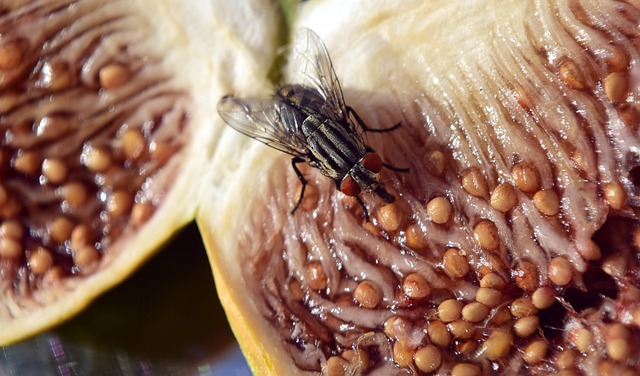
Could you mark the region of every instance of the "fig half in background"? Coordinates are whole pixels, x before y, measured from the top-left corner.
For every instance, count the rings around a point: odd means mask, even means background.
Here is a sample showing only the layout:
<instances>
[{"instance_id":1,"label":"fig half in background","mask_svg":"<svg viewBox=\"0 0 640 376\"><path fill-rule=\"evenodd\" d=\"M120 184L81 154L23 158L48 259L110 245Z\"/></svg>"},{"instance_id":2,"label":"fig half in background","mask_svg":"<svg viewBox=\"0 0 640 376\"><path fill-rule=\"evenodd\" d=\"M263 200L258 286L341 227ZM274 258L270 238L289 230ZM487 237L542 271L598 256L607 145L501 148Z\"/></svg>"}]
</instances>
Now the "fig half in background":
<instances>
[{"instance_id":1,"label":"fig half in background","mask_svg":"<svg viewBox=\"0 0 640 376\"><path fill-rule=\"evenodd\" d=\"M312 169L305 171L310 184L299 212L289 215L301 188L287 157L267 149L240 149L235 144L219 143L213 169L221 170L234 160L237 175L211 181L198 216L223 306L256 374L440 374L463 375L498 374L637 374L640 370L637 346L640 339L638 192L638 57L640 10L634 1L557 1L375 2L366 5L332 1L303 4L298 24L311 28L325 40L347 100L373 129L403 122L397 132L367 136L368 142L388 163L412 168L408 175L383 170L383 180L397 199L390 205L371 195L362 195L374 219L367 224L358 203L336 191L332 183Z\"/></svg>"},{"instance_id":2,"label":"fig half in background","mask_svg":"<svg viewBox=\"0 0 640 376\"><path fill-rule=\"evenodd\" d=\"M200 177L212 173L207 164L224 127L214 126L215 102L238 71L237 83L265 75L275 49L275 8L265 2L235 2L233 6L215 0L186 5L179 1L148 1L41 0L27 1L3 1L0 7L0 126L2 130L0 161L0 344L11 343L62 321L85 307L92 299L129 275L180 227L194 218L200 195ZM250 28L240 22L240 17L254 18Z\"/></svg>"}]
</instances>

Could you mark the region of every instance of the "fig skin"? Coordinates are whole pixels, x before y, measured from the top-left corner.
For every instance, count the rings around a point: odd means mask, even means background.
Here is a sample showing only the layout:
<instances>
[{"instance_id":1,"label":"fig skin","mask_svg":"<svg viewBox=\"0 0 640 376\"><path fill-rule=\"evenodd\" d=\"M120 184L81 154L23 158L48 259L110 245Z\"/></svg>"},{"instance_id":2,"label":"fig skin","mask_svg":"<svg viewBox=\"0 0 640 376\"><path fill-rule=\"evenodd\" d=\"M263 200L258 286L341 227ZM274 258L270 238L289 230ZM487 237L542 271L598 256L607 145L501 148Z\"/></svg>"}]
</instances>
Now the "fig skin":
<instances>
[{"instance_id":1,"label":"fig skin","mask_svg":"<svg viewBox=\"0 0 640 376\"><path fill-rule=\"evenodd\" d=\"M537 323L544 329L544 318L535 320L540 311L571 303L567 288L584 288L582 277L589 268L599 267L609 251L599 249L592 237L614 211L631 216L630 205L637 202L627 186L625 201L611 191L607 203L605 185L625 177L633 166L631 149L620 145L623 139L636 146L639 136L621 125L620 95L607 94L601 83L607 75L607 64L619 70L622 64L606 63L604 56L592 57L611 36L620 31L626 44L638 31L627 26L625 18L636 19L639 10L629 6L624 17L614 11L598 13L585 2L515 2L495 4L468 1L464 6L439 2L392 5L380 2L367 9L332 1L303 5L298 24L315 30L326 43L349 104L374 128L402 121L401 135L374 135L367 140L391 164L410 164L412 175L385 174L382 180L399 193L398 226L362 225L359 210L322 180L311 176L319 193L314 205L293 217L286 215L297 185L281 155L267 151L245 154L246 171L226 188L237 195L221 205L238 219L217 219L203 211L197 217L205 238L217 285L224 286L220 296L246 356L257 374L302 374L323 368L292 355L289 320L274 325L273 311L283 305L282 317L301 306L288 301L287 288L276 272L265 274L264 269L282 267L287 278L301 278L306 261L322 262L328 289L320 295L303 289L301 305L310 304L319 312L335 312L335 320L378 333L392 308L383 302L394 301L393 309L416 308L415 302L398 298L395 285L381 287L384 298L377 311L344 317L339 315L353 308L353 302L331 295L344 283L356 283L379 270L366 264L334 266L332 257L317 257L314 253L329 248L322 256L335 255L342 249L334 244L378 244L377 253L367 254L377 265L392 265L394 247L407 253L382 278L405 276L415 271L405 265L426 259L437 265L447 242L440 239L463 232L471 242L461 245L460 237L451 238L464 251L472 271L458 281L434 272L426 278L433 292L423 305L427 313L445 299L457 299L469 318L484 317L483 303L474 301L479 286L497 290L493 295L515 305L492 307L475 342L459 343L444 351L440 373L461 365L502 368L517 363L520 350L526 351L526 372L551 372L563 363L559 346L573 346L561 335L552 338L530 326ZM572 308L566 320L556 326L603 325L605 321L631 317L638 303L621 299L604 305L607 317ZM536 35L546 27L561 29L555 12L575 15L575 30L587 30L596 42L584 46L564 34ZM444 192L455 211L446 223L429 222L425 207L428 201ZM616 358L623 352L618 339L608 341L601 330L588 357L606 356L606 342ZM608 128L613 133L596 141L613 155L605 160L596 158L586 129ZM473 242L473 225L487 220L498 243ZM436 150L444 153L448 168L435 175L421 162ZM610 25L620 27L604 37L586 23L590 16L612 17ZM405 248L402 226L428 235L419 249ZM460 182L468 168L477 168L486 181L487 191ZM508 183L508 200L492 208L491 191ZM299 335L301 348L322 336L320 327ZM586 120L576 116L575 102L592 111ZM327 359L340 353L340 346L318 340L332 349L323 354ZM525 233L526 246L514 246L514 231ZM304 323L340 327L324 317ZM605 269L619 276L620 264L611 260ZM588 374L595 371L587 362L572 364ZM305 250L298 259L286 251L298 246ZM554 110L564 115L565 124L554 123ZM566 260L554 263L555 277L548 276L551 259ZM556 194L539 196L535 205L534 194L551 190ZM367 319L380 319L379 326L368 327ZM520 319L517 335L509 331L515 321ZM365 197L366 205L382 206L373 199ZM453 358L453 351L470 356L463 359ZM251 196L255 186L261 187L261 196ZM560 70L569 55L573 63ZM242 183L245 178L254 182L250 188ZM634 57L636 47L625 44ZM602 2L603 6L613 8L614 2ZM549 140L548 133L563 136ZM416 349L404 343L397 348ZM629 274L619 281L630 283ZM480 298L491 306L497 302ZM489 354L478 361L478 353ZM425 314L423 320L438 318ZM560 72L572 67L572 74ZM290 67L290 76L299 67Z\"/></svg>"}]
</instances>

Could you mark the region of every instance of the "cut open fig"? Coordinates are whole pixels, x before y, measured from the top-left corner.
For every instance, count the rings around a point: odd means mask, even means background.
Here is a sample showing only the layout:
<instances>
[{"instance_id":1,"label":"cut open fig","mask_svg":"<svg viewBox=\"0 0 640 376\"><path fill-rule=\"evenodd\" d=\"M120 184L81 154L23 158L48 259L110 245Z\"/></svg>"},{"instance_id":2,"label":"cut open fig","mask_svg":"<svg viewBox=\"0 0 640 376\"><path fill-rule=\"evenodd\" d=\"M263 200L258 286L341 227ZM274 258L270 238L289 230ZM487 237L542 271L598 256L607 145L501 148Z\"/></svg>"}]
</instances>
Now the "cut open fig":
<instances>
[{"instance_id":1,"label":"cut open fig","mask_svg":"<svg viewBox=\"0 0 640 376\"><path fill-rule=\"evenodd\" d=\"M303 4L297 25L315 30L326 43L348 104L356 110L370 128L379 129L401 122L401 128L393 132L367 135L367 142L390 164L411 168L409 174L383 169L381 178L396 201L390 204L371 194L360 194L373 219L367 222L359 202L338 192L334 183L312 168L303 171L309 184L299 210L290 215L302 188L287 156L261 146L238 150L236 145L220 143L215 153L232 157L236 173L211 182L197 219L208 250L220 297L234 330L255 374L440 374L463 375L500 374L635 374L640 372L640 358L634 349L640 339L639 245L637 170L640 147L637 110L640 7L633 1L560 1L376 2L366 5L331 1ZM214 157L212 170L223 171L230 159ZM290 66L286 81L300 67Z\"/></svg>"},{"instance_id":2,"label":"cut open fig","mask_svg":"<svg viewBox=\"0 0 640 376\"><path fill-rule=\"evenodd\" d=\"M182 225L195 217L208 249L220 300L255 374L534 374L538 373L639 374L640 360L634 349L640 341L639 182L638 52L640 44L640 4L634 1L563 0L371 3L313 2L302 4L294 27L308 26L325 41L348 103L372 130L402 124L395 132L365 134L367 143L390 165L409 168L409 173L382 168L381 178L394 203L363 191L357 198L346 196L314 167L302 168L309 183L298 211L290 214L303 190L288 157L226 127L214 109L225 94L256 96L268 94L267 76L276 52L277 13L270 1L204 2L188 6L179 1L15 0L0 5L0 121L3 131L0 159L0 344L8 344L56 324L82 309L90 300L127 276ZM285 84L301 68L294 63L284 73Z\"/></svg>"},{"instance_id":3,"label":"cut open fig","mask_svg":"<svg viewBox=\"0 0 640 376\"><path fill-rule=\"evenodd\" d=\"M0 344L7 344L41 331L79 312L96 296L123 280L179 229L194 218L200 195L200 177L207 174L208 161L223 128L214 126L215 101L225 93L231 65L253 77L270 69L261 61L270 61L275 49L275 11L260 2L237 2L234 7L214 1L188 6L179 1L143 1L39 0L31 1L4 1L0 7L0 126L2 130L0 160ZM259 11L262 18L257 18L252 29L233 29L234 19Z\"/></svg>"}]
</instances>

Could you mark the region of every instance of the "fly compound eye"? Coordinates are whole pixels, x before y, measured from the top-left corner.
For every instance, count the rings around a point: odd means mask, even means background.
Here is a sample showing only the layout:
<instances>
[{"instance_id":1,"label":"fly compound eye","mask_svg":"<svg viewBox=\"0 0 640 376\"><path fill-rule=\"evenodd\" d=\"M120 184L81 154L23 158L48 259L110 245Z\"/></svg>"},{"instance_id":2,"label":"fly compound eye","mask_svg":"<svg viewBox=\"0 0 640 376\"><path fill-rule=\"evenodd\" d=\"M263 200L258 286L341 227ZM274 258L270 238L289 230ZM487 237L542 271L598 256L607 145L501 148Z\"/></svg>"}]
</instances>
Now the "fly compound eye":
<instances>
[{"instance_id":1,"label":"fly compound eye","mask_svg":"<svg viewBox=\"0 0 640 376\"><path fill-rule=\"evenodd\" d=\"M349 175L348 175L343 178L343 179L340 185L340 191L346 195L349 196L356 196L360 193L361 189L357 182Z\"/></svg>"},{"instance_id":2,"label":"fly compound eye","mask_svg":"<svg viewBox=\"0 0 640 376\"><path fill-rule=\"evenodd\" d=\"M379 155L375 153L368 153L362 158L361 163L363 167L370 171L374 173L378 173L381 171L382 167L382 161Z\"/></svg>"}]
</instances>

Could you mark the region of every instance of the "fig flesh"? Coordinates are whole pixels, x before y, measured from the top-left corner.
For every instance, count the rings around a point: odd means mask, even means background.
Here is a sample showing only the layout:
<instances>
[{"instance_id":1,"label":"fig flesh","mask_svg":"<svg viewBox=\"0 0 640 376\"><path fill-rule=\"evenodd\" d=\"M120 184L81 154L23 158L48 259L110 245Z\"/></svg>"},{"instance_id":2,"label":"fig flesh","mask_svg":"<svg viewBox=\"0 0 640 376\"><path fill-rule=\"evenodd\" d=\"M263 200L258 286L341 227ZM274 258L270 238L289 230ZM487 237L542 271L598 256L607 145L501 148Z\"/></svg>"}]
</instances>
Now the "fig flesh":
<instances>
[{"instance_id":1,"label":"fig flesh","mask_svg":"<svg viewBox=\"0 0 640 376\"><path fill-rule=\"evenodd\" d=\"M639 161L640 134L637 128L637 67L640 13L637 3L612 1L408 2L401 5L377 2L364 9L360 5L329 1L303 5L299 24L317 32L327 45L348 104L374 129L401 122L398 132L367 136L367 141L387 162L411 168L409 175L384 170L382 179L397 201L388 205L373 196L362 196L374 219L368 224L356 200L344 196L312 168L304 172L310 186L298 212L288 215L301 189L287 157L268 150L250 149L244 153L238 173L205 202L198 219L209 254L223 306L255 373L398 374L425 373L454 374L530 374L574 370L588 374L638 372L640 360L631 351L638 338L637 235L638 187L633 175ZM220 145L219 153L232 152L233 145Z\"/></svg>"},{"instance_id":2,"label":"fig flesh","mask_svg":"<svg viewBox=\"0 0 640 376\"><path fill-rule=\"evenodd\" d=\"M176 1L115 1L107 3L91 0L37 0L33 1L4 1L0 7L0 122L3 132L0 154L0 285L0 344L5 345L48 328L83 309L92 299L128 276L182 226L194 219L201 187L199 177L207 173L208 159L223 127L213 127L214 106L210 102L224 93L230 64L245 72L267 72L255 63L272 59L275 22L260 22L276 15L260 2L238 2L232 7L216 0L191 7ZM251 30L232 27L240 15L256 14L262 12ZM214 47L219 54L208 54Z\"/></svg>"}]
</instances>

